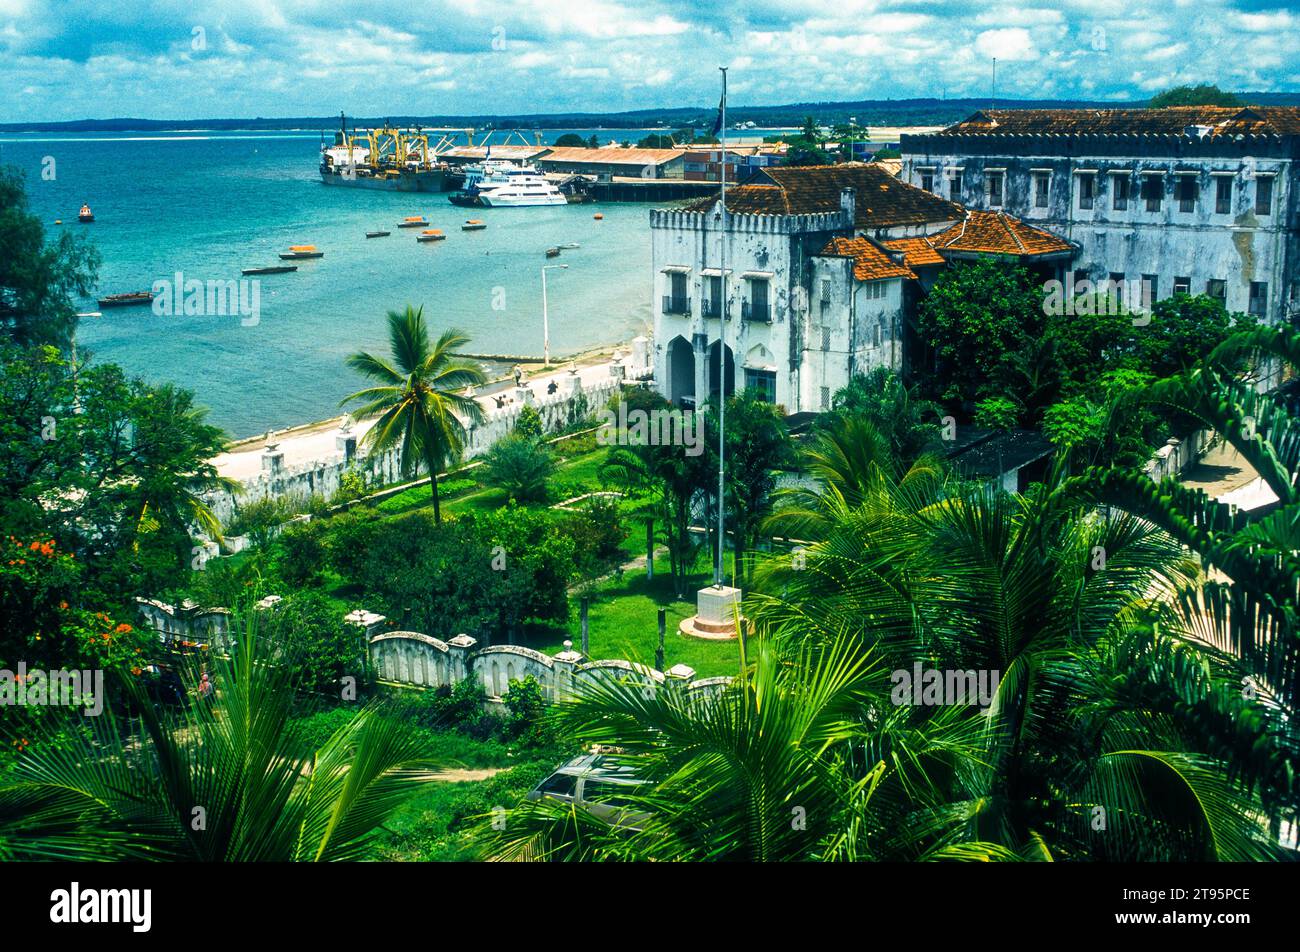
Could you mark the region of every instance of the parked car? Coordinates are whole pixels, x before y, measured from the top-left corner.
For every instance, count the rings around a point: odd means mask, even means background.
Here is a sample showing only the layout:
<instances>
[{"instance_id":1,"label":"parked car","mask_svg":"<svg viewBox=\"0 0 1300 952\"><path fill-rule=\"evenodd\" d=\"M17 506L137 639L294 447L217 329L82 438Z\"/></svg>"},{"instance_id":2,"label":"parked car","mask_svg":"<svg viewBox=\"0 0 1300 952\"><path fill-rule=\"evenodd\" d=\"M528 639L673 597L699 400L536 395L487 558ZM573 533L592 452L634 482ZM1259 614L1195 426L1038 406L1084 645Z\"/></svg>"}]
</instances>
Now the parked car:
<instances>
[{"instance_id":1,"label":"parked car","mask_svg":"<svg viewBox=\"0 0 1300 952\"><path fill-rule=\"evenodd\" d=\"M572 804L613 826L634 831L642 830L649 815L636 809L627 795L649 783L638 775L635 768L624 763L616 764L603 754L584 754L574 758L557 768L528 793L527 798L531 800L546 798Z\"/></svg>"}]
</instances>

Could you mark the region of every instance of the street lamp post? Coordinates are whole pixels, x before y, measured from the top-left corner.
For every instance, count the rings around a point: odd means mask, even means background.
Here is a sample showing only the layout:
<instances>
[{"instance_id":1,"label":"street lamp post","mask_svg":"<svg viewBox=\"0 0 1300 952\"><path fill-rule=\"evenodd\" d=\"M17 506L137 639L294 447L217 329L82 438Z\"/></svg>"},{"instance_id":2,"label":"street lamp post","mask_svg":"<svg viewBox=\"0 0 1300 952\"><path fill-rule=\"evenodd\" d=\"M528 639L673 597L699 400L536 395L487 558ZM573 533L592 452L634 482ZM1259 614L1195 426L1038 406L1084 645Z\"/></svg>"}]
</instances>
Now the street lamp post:
<instances>
[{"instance_id":1,"label":"street lamp post","mask_svg":"<svg viewBox=\"0 0 1300 952\"><path fill-rule=\"evenodd\" d=\"M543 321L544 349L544 365L549 367L549 328L546 271L554 269L567 269L569 265L544 265L541 270L542 286Z\"/></svg>"}]
</instances>

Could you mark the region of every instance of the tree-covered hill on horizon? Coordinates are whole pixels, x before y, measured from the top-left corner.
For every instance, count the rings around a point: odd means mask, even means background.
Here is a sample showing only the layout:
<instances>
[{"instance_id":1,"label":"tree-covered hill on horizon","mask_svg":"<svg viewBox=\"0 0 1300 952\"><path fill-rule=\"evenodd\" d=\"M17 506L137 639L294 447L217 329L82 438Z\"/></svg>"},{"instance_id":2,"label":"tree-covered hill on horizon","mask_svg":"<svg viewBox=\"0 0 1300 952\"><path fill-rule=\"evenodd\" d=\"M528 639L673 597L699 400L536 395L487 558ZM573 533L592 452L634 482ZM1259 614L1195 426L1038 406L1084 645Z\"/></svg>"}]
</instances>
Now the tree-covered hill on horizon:
<instances>
[{"instance_id":1,"label":"tree-covered hill on horizon","mask_svg":"<svg viewBox=\"0 0 1300 952\"><path fill-rule=\"evenodd\" d=\"M759 126L799 126L810 113L819 121L830 124L854 118L863 125L940 125L955 122L990 104L988 97L950 99L925 98L806 102L767 106L728 105L728 123L753 122ZM402 125L537 129L570 128L640 128L662 124L674 127L712 124L716 104L687 107L658 108L609 113L587 112L537 114L407 115L348 117L349 126L370 127L389 121ZM0 132L96 132L204 130L330 130L338 125L337 115L312 117L147 119L131 117L42 122L0 123ZM1146 101L1112 101L1061 99L996 99L997 108L1128 108L1144 106ZM1300 93L1234 93L1241 101L1261 105L1300 105Z\"/></svg>"}]
</instances>

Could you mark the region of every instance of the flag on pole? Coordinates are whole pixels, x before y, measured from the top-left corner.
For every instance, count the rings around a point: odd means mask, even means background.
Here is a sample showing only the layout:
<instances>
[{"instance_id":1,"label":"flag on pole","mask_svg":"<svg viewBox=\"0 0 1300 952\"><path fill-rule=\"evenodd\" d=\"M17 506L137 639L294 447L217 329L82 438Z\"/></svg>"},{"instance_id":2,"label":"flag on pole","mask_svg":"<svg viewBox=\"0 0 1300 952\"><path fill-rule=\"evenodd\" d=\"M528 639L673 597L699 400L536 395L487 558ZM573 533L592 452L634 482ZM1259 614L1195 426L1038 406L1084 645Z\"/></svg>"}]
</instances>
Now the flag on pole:
<instances>
[{"instance_id":1,"label":"flag on pole","mask_svg":"<svg viewBox=\"0 0 1300 952\"><path fill-rule=\"evenodd\" d=\"M724 120L723 118L725 109L725 91L720 99L717 115L710 134L714 137L718 136L722 128Z\"/></svg>"}]
</instances>

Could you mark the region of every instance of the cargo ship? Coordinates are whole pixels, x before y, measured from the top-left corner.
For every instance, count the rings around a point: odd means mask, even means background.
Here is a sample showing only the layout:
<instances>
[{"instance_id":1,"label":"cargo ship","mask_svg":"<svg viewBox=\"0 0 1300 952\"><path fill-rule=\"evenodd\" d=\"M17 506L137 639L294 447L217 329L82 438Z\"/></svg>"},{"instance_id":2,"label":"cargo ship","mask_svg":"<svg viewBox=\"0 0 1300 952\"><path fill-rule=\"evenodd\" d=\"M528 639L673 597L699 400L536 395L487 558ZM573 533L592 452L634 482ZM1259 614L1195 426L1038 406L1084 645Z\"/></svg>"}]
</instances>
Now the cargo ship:
<instances>
[{"instance_id":1,"label":"cargo ship","mask_svg":"<svg viewBox=\"0 0 1300 952\"><path fill-rule=\"evenodd\" d=\"M417 128L413 130L385 127L376 129L348 131L345 117L341 115L340 129L334 133L333 145L321 144L320 174L323 184L411 192L437 192L449 190L456 171L438 160L435 149L430 146L428 134Z\"/></svg>"}]
</instances>

